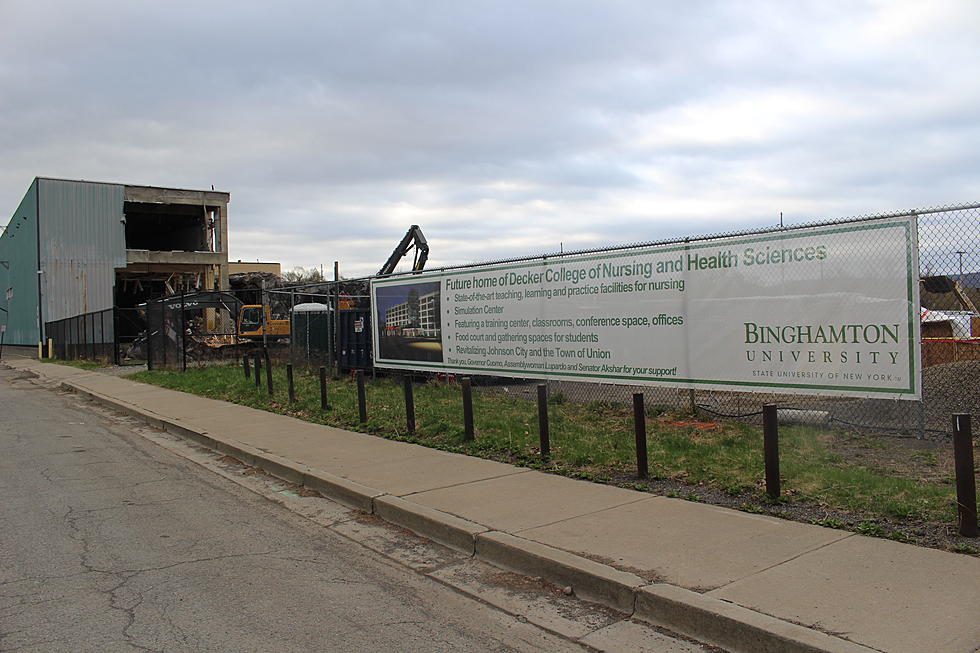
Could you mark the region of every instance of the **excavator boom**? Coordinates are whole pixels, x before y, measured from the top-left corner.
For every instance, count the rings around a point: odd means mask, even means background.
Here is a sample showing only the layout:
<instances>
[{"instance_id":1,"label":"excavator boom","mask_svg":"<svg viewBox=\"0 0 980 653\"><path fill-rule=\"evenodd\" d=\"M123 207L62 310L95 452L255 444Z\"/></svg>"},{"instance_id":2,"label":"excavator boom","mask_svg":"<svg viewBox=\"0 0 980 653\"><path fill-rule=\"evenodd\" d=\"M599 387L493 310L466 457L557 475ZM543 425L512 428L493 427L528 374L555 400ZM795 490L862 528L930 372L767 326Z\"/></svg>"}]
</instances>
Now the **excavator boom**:
<instances>
[{"instance_id":1,"label":"excavator boom","mask_svg":"<svg viewBox=\"0 0 980 653\"><path fill-rule=\"evenodd\" d=\"M412 225L380 270L377 276L384 276L392 274L398 264L407 253L414 247L415 252L412 271L417 272L423 270L428 257L429 249L427 242L418 225Z\"/></svg>"}]
</instances>

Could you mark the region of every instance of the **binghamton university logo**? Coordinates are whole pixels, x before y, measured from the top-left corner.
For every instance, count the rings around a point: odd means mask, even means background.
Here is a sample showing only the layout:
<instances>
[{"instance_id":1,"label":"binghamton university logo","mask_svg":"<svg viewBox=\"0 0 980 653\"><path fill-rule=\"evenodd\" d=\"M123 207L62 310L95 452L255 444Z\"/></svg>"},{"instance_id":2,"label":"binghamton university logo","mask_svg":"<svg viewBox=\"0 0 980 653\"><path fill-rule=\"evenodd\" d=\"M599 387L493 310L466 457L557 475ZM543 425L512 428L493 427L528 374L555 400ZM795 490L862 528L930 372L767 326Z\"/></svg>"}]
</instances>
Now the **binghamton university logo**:
<instances>
[{"instance_id":1,"label":"binghamton university logo","mask_svg":"<svg viewBox=\"0 0 980 653\"><path fill-rule=\"evenodd\" d=\"M793 362L855 364L899 364L901 324L871 324L775 325L744 322L744 344L749 345L770 345L763 348L746 349L746 359L750 362ZM856 347L844 347L823 348L819 345L859 345Z\"/></svg>"}]
</instances>

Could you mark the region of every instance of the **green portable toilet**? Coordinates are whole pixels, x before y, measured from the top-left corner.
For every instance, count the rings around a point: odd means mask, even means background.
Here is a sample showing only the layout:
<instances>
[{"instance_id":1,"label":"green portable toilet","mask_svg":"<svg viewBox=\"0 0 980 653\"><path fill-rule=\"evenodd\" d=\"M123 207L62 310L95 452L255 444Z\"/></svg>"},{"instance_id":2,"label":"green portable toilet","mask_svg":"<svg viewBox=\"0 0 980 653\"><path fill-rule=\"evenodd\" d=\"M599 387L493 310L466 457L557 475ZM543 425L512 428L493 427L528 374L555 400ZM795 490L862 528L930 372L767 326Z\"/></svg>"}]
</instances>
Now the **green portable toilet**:
<instances>
[{"instance_id":1,"label":"green portable toilet","mask_svg":"<svg viewBox=\"0 0 980 653\"><path fill-rule=\"evenodd\" d=\"M292 355L294 360L304 360L311 365L325 365L331 362L330 357L332 338L332 309L328 305L319 303L302 303L293 307L291 314L291 339Z\"/></svg>"}]
</instances>

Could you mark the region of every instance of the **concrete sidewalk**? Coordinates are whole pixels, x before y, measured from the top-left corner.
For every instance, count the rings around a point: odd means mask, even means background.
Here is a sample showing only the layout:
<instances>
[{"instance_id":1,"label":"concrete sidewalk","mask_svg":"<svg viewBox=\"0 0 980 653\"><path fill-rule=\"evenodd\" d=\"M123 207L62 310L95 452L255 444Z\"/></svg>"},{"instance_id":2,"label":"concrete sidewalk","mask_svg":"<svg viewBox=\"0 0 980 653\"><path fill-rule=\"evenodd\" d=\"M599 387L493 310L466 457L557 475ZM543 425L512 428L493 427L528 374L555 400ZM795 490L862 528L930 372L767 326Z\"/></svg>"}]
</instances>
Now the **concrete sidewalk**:
<instances>
[{"instance_id":1,"label":"concrete sidewalk","mask_svg":"<svg viewBox=\"0 0 980 653\"><path fill-rule=\"evenodd\" d=\"M83 370L25 359L8 359L5 363L61 384L289 480L302 483L330 497L495 564L574 588L575 594L732 651L887 651L897 653L971 653L980 649L980 559L814 526L560 477L518 467L328 427Z\"/></svg>"}]
</instances>

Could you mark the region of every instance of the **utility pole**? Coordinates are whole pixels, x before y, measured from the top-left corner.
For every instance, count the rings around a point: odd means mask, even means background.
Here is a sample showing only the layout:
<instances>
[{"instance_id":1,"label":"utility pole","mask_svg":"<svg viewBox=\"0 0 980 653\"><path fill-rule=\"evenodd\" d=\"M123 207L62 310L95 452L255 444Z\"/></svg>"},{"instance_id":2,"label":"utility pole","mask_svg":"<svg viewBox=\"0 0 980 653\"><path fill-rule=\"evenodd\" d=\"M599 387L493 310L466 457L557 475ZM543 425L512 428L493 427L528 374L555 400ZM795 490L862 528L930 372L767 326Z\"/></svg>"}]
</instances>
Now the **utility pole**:
<instances>
[{"instance_id":1,"label":"utility pole","mask_svg":"<svg viewBox=\"0 0 980 653\"><path fill-rule=\"evenodd\" d=\"M958 250L954 252L958 255L959 259L959 281L961 288L965 290L964 282L963 277L963 255L968 252L962 250Z\"/></svg>"}]
</instances>

